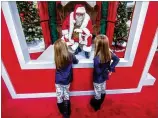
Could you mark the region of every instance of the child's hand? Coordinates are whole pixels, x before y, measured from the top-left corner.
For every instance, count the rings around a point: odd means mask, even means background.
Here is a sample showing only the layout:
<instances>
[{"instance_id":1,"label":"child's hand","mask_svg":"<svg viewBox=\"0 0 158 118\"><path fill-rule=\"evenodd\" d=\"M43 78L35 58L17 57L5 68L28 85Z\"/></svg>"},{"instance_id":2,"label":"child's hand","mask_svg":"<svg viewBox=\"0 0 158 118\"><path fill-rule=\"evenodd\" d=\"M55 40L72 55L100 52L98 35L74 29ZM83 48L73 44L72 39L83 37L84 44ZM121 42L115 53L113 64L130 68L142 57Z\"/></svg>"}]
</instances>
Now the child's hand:
<instances>
[{"instance_id":1,"label":"child's hand","mask_svg":"<svg viewBox=\"0 0 158 118\"><path fill-rule=\"evenodd\" d=\"M109 71L109 76L113 73Z\"/></svg>"},{"instance_id":2,"label":"child's hand","mask_svg":"<svg viewBox=\"0 0 158 118\"><path fill-rule=\"evenodd\" d=\"M82 29L75 29L74 32L81 33L82 33Z\"/></svg>"}]
</instances>

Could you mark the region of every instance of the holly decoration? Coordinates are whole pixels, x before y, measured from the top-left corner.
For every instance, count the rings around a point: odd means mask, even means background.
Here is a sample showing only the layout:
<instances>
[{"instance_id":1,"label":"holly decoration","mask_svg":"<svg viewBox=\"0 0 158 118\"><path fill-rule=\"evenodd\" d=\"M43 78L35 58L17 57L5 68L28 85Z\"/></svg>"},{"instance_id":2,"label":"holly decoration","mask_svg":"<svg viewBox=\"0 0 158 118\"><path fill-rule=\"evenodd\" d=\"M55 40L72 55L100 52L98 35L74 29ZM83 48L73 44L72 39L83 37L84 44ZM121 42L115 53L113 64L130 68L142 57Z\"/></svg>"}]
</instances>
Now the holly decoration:
<instances>
[{"instance_id":1,"label":"holly decoration","mask_svg":"<svg viewBox=\"0 0 158 118\"><path fill-rule=\"evenodd\" d=\"M21 21L24 33L26 38L26 42L31 42L37 40L41 40L43 39L42 30L40 24L40 18L38 14L37 3L38 2L26 1L18 1L16 2L19 13L19 14Z\"/></svg>"}]
</instances>

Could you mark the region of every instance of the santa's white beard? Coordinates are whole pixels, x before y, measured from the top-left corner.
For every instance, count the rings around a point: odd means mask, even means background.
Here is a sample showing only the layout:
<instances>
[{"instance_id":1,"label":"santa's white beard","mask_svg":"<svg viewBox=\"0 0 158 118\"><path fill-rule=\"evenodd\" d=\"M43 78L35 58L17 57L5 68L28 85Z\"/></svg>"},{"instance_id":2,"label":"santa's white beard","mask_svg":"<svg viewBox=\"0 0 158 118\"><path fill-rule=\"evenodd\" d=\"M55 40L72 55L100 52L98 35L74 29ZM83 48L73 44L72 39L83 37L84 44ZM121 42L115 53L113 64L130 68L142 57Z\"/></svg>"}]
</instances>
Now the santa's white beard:
<instances>
[{"instance_id":1,"label":"santa's white beard","mask_svg":"<svg viewBox=\"0 0 158 118\"><path fill-rule=\"evenodd\" d=\"M83 25L82 24L82 21L76 21L76 25L79 26Z\"/></svg>"},{"instance_id":2,"label":"santa's white beard","mask_svg":"<svg viewBox=\"0 0 158 118\"><path fill-rule=\"evenodd\" d=\"M77 26L81 26L84 19L84 16L76 16L76 24Z\"/></svg>"}]
</instances>

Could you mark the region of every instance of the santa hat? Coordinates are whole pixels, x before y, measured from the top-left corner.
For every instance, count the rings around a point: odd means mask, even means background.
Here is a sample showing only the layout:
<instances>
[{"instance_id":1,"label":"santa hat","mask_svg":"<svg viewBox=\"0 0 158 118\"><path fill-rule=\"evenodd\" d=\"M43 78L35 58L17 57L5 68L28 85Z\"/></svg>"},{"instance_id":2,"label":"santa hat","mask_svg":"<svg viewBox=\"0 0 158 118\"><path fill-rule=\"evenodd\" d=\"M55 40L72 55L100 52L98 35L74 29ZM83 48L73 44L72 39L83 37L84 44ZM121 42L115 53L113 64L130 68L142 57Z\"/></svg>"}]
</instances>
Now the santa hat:
<instances>
[{"instance_id":1,"label":"santa hat","mask_svg":"<svg viewBox=\"0 0 158 118\"><path fill-rule=\"evenodd\" d=\"M82 13L82 14L86 13L85 7L83 5L79 4L78 3L75 7L74 12L74 19L76 19L76 13Z\"/></svg>"}]
</instances>

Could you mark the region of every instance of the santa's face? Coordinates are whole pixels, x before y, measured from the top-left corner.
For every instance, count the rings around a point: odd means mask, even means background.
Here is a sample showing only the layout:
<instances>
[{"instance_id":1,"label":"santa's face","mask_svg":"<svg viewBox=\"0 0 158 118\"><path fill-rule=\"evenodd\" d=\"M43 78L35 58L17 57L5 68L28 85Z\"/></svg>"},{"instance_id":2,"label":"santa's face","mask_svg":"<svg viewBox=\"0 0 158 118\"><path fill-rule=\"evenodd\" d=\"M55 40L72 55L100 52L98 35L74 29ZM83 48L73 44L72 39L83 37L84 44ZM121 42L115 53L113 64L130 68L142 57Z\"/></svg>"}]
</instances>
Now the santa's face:
<instances>
[{"instance_id":1,"label":"santa's face","mask_svg":"<svg viewBox=\"0 0 158 118\"><path fill-rule=\"evenodd\" d=\"M76 24L77 26L81 26L82 23L84 19L85 15L86 14L80 13L76 13Z\"/></svg>"}]
</instances>

